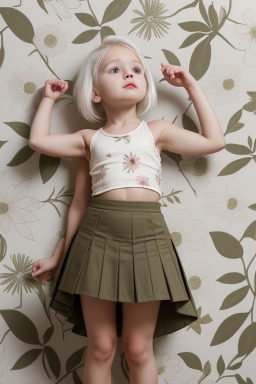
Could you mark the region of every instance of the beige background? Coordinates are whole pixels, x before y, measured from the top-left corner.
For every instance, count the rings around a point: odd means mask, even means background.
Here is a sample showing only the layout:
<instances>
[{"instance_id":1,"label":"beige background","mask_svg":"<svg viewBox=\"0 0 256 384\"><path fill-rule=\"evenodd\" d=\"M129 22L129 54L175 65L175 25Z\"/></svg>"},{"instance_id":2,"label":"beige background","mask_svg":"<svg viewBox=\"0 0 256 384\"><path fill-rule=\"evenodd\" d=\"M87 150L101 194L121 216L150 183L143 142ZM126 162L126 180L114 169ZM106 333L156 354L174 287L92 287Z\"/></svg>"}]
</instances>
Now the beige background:
<instances>
[{"instance_id":1,"label":"beige background","mask_svg":"<svg viewBox=\"0 0 256 384\"><path fill-rule=\"evenodd\" d=\"M154 351L157 363L159 383L189 384L218 382L225 384L256 382L255 364L256 328L255 324L256 189L255 175L256 69L256 6L254 0L178 1L136 1L20 0L1 0L0 103L1 110L0 165L0 258L1 310L0 323L0 384L15 384L80 383L86 354L86 339L70 333L71 325L48 307L50 282L43 287L30 277L33 260L51 255L66 227L68 208L72 200L78 159L63 159L49 158L30 150L28 146L29 129L39 103L45 80L58 77L72 82L85 54L99 44L104 35L111 33L130 37L140 48L148 63L154 78L158 94L158 107L154 113L141 116L146 121L163 118L183 128L201 132L196 112L184 89L173 87L162 79L160 62L182 65L197 79L220 121L227 145L225 149L217 153L204 156L192 157L165 152L161 154L163 167L162 210L185 269L200 318L190 326L170 335L154 340ZM51 124L51 133L71 133L91 125L80 117L73 103L71 88L54 106ZM129 375L120 341L112 370L113 383L127 383ZM207 14L210 20L207 27Z\"/></svg>"}]
</instances>

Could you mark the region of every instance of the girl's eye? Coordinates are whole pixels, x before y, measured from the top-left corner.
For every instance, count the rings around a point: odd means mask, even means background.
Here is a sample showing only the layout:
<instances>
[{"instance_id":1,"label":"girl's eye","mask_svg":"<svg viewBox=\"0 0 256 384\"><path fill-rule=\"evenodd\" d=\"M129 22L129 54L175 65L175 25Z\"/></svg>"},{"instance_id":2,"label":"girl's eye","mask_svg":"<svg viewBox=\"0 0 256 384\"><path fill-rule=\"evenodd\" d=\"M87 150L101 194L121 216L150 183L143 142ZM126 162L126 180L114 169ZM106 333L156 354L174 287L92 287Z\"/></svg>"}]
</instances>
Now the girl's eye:
<instances>
[{"instance_id":1,"label":"girl's eye","mask_svg":"<svg viewBox=\"0 0 256 384\"><path fill-rule=\"evenodd\" d=\"M112 69L111 68L110 72L114 71L115 69L119 69L117 67Z\"/></svg>"},{"instance_id":2,"label":"girl's eye","mask_svg":"<svg viewBox=\"0 0 256 384\"><path fill-rule=\"evenodd\" d=\"M135 67L133 68L138 70L137 74L138 73L142 72L141 71L138 67ZM117 67L114 68L109 71L111 72L115 70L119 68ZM116 73L118 72L113 72Z\"/></svg>"}]
</instances>

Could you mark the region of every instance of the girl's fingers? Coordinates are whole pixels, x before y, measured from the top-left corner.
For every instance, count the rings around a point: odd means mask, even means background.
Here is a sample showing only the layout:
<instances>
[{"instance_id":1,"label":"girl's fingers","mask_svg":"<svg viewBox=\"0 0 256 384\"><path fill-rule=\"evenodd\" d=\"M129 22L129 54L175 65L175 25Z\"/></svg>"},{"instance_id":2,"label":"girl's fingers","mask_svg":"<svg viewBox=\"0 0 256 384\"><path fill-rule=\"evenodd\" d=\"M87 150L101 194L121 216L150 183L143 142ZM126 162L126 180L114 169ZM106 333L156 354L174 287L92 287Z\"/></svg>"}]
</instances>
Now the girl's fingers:
<instances>
[{"instance_id":1,"label":"girl's fingers","mask_svg":"<svg viewBox=\"0 0 256 384\"><path fill-rule=\"evenodd\" d=\"M44 285L46 281L49 280L50 276L51 278L51 272L47 272L49 273L45 273L43 278L42 282Z\"/></svg>"},{"instance_id":2,"label":"girl's fingers","mask_svg":"<svg viewBox=\"0 0 256 384\"><path fill-rule=\"evenodd\" d=\"M32 272L32 276L35 277L41 274L42 272L40 268L39 270L38 270L34 272Z\"/></svg>"},{"instance_id":3,"label":"girl's fingers","mask_svg":"<svg viewBox=\"0 0 256 384\"><path fill-rule=\"evenodd\" d=\"M32 267L32 271L35 272L39 266L38 263L39 262L35 262Z\"/></svg>"}]
</instances>

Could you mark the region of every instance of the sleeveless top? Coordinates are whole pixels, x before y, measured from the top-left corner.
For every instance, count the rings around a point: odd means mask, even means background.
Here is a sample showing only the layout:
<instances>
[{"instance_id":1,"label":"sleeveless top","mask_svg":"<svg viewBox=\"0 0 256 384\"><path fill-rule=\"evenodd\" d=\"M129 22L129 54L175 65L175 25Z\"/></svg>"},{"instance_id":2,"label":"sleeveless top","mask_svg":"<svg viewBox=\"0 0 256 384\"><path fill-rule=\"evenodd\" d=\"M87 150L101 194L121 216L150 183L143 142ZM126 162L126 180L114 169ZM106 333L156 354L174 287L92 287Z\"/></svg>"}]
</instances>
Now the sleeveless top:
<instances>
[{"instance_id":1,"label":"sleeveless top","mask_svg":"<svg viewBox=\"0 0 256 384\"><path fill-rule=\"evenodd\" d=\"M112 134L105 132L102 127L96 131L92 137L90 144L90 148L91 158L89 163L90 173L92 181L92 196L111 190L119 188L132 187L137 187L150 189L156 191L161 195L161 158L156 148L153 136L146 122L142 121L138 127L134 130L124 134Z\"/></svg>"}]
</instances>

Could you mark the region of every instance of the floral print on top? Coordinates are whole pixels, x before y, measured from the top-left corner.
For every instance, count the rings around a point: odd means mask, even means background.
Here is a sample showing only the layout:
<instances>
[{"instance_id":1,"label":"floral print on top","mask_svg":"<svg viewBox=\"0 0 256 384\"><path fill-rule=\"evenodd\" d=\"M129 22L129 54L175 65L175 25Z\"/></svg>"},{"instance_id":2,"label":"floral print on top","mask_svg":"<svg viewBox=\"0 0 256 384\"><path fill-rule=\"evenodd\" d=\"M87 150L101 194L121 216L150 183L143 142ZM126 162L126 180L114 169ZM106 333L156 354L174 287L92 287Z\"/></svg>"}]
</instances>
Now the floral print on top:
<instances>
[{"instance_id":1,"label":"floral print on top","mask_svg":"<svg viewBox=\"0 0 256 384\"><path fill-rule=\"evenodd\" d=\"M136 180L138 184L139 185L145 185L149 186L149 179L145 176L141 175L143 176L138 176L137 175Z\"/></svg>"},{"instance_id":2,"label":"floral print on top","mask_svg":"<svg viewBox=\"0 0 256 384\"><path fill-rule=\"evenodd\" d=\"M152 133L144 120L140 126L128 135L112 135L107 133L101 129L96 132L92 139L90 147L91 152L90 169L90 175L92 179L92 196L114 189L129 187L136 187L147 188L155 191L162 195L161 170L161 157L157 151Z\"/></svg>"},{"instance_id":3,"label":"floral print on top","mask_svg":"<svg viewBox=\"0 0 256 384\"><path fill-rule=\"evenodd\" d=\"M99 169L101 170L95 175L95 183L97 183L105 177L107 173L107 169L108 169L110 168L105 168L105 166L103 166Z\"/></svg>"},{"instance_id":4,"label":"floral print on top","mask_svg":"<svg viewBox=\"0 0 256 384\"><path fill-rule=\"evenodd\" d=\"M126 135L121 137L116 136L114 137L115 141L116 142L120 142L118 141L124 140L125 144L129 144L131 140L131 136L130 135Z\"/></svg>"},{"instance_id":5,"label":"floral print on top","mask_svg":"<svg viewBox=\"0 0 256 384\"><path fill-rule=\"evenodd\" d=\"M130 171L134 172L135 170L139 168L140 162L140 158L135 155L134 156L130 150L130 156L129 156L125 154L124 158L122 159L126 160L123 162L123 170L124 170L128 169L127 173L131 172Z\"/></svg>"},{"instance_id":6,"label":"floral print on top","mask_svg":"<svg viewBox=\"0 0 256 384\"><path fill-rule=\"evenodd\" d=\"M157 171L157 174L155 174L155 180L159 187L160 188L162 188L161 173L161 169L160 167Z\"/></svg>"}]
</instances>

